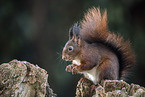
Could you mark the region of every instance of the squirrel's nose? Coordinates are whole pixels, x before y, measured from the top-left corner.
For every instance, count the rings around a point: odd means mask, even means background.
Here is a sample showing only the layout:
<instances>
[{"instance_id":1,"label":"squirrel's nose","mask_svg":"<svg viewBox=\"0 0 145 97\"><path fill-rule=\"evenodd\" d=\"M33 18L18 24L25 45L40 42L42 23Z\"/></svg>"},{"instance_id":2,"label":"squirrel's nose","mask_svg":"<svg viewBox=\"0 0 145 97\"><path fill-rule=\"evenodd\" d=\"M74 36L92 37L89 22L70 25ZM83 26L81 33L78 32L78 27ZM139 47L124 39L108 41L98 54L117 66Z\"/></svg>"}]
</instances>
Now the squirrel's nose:
<instances>
[{"instance_id":1,"label":"squirrel's nose","mask_svg":"<svg viewBox=\"0 0 145 97\"><path fill-rule=\"evenodd\" d=\"M62 54L62 58L64 61L65 58Z\"/></svg>"}]
</instances>

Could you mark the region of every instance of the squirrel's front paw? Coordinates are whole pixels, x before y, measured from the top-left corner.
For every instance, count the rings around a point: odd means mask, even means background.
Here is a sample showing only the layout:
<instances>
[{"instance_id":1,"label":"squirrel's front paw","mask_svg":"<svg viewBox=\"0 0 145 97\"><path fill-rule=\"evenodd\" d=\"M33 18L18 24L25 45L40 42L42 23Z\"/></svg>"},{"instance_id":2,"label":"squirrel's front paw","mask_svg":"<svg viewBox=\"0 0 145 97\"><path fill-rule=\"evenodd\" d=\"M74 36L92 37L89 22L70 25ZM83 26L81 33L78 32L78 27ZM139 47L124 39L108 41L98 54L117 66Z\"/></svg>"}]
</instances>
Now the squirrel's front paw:
<instances>
[{"instance_id":1,"label":"squirrel's front paw","mask_svg":"<svg viewBox=\"0 0 145 97\"><path fill-rule=\"evenodd\" d=\"M78 66L76 66L72 68L72 74L75 74L79 72L79 70Z\"/></svg>"},{"instance_id":2,"label":"squirrel's front paw","mask_svg":"<svg viewBox=\"0 0 145 97\"><path fill-rule=\"evenodd\" d=\"M73 65L68 65L65 70L68 72L72 72Z\"/></svg>"}]
</instances>

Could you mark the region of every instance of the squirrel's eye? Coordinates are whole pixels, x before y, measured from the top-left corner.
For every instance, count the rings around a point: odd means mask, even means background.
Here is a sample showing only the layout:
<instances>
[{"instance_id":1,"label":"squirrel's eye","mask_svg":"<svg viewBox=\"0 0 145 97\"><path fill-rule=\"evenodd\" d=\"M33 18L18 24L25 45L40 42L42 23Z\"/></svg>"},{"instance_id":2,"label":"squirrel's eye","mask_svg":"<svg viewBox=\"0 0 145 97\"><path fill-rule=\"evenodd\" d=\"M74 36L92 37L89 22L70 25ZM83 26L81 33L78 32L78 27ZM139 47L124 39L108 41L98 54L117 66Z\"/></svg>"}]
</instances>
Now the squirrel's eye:
<instances>
[{"instance_id":1,"label":"squirrel's eye","mask_svg":"<svg viewBox=\"0 0 145 97\"><path fill-rule=\"evenodd\" d=\"M71 46L67 49L70 51L74 50L73 49L73 47Z\"/></svg>"}]
</instances>

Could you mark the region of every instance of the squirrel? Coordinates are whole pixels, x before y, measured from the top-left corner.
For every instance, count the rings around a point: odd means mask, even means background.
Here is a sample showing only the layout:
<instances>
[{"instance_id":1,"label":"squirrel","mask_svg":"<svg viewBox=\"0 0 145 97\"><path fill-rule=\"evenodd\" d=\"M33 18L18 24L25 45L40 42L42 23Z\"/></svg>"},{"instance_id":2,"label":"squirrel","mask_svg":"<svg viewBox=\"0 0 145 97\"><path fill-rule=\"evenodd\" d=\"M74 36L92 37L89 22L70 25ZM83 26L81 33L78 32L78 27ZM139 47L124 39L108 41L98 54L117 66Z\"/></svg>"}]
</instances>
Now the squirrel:
<instances>
[{"instance_id":1,"label":"squirrel","mask_svg":"<svg viewBox=\"0 0 145 97\"><path fill-rule=\"evenodd\" d=\"M62 59L66 60L67 61L72 61L72 64L71 64L66 67L66 71L74 73L79 73L84 74L85 77L90 80L95 84L99 83L105 79L114 80L120 79L125 80L125 79L132 67L134 67L136 62L135 59L135 55L132 49L131 48L131 44L129 41L125 41L121 35L112 33L108 30L107 21L107 13L106 9L102 15L99 8L96 9L94 6L93 8L89 9L87 13L85 14L84 19L78 23L80 24L76 23L69 29L69 39L67 43L65 45L63 49L62 55Z\"/></svg>"}]
</instances>

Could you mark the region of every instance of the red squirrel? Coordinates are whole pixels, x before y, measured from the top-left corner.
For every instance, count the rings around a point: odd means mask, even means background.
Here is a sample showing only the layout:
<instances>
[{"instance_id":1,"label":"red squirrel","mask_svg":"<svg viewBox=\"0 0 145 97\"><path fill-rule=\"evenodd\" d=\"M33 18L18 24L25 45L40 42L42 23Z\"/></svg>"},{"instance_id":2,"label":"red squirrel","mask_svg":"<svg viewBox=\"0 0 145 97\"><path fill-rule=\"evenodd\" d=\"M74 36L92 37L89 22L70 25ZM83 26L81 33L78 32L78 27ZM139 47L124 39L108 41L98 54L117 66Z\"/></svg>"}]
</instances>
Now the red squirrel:
<instances>
[{"instance_id":1,"label":"red squirrel","mask_svg":"<svg viewBox=\"0 0 145 97\"><path fill-rule=\"evenodd\" d=\"M62 59L66 60L67 61L72 61L72 64L66 67L66 71L74 73L79 73L84 74L85 77L90 80L95 84L99 83L103 80L108 79L112 80L123 79L128 75L129 71L135 64L135 56L132 49L131 50L130 42L128 41L124 41L123 37L118 34L115 34L109 31L107 25L107 13L106 9L102 16L99 8L91 8L85 15L83 20L79 24L78 26L78 23L76 23L70 28L69 33L69 40L65 45L63 49L62 55Z\"/></svg>"}]
</instances>

